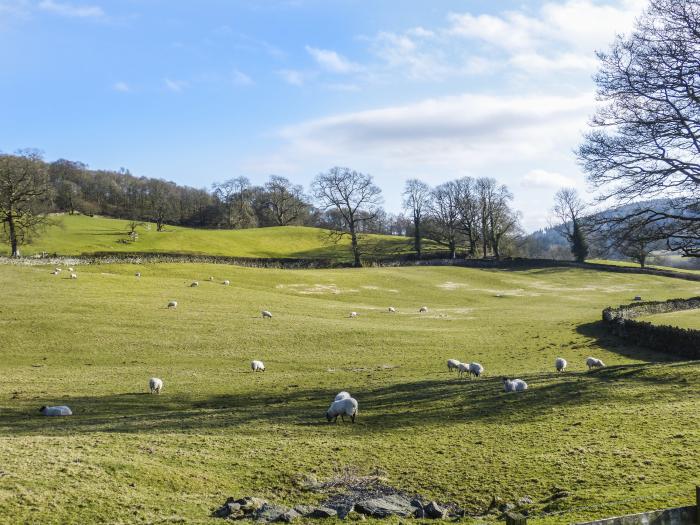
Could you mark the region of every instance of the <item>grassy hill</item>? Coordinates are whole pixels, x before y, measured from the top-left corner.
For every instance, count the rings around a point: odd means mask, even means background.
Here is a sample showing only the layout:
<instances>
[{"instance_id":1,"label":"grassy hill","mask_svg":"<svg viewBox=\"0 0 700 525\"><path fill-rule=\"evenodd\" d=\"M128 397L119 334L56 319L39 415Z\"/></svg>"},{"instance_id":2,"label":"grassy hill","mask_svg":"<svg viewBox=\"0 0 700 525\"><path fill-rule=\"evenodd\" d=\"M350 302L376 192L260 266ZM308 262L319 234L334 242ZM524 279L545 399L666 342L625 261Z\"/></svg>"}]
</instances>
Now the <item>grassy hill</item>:
<instances>
[{"instance_id":1,"label":"grassy hill","mask_svg":"<svg viewBox=\"0 0 700 525\"><path fill-rule=\"evenodd\" d=\"M47 267L0 266L0 353L0 523L224 523L209 514L229 496L259 495L283 504L312 503L321 498L299 480L326 480L344 472L379 473L394 487L464 506L470 514L483 513L494 495L512 502L529 495L531 523L566 523L692 502L700 463L700 398L700 363L677 361L621 343L601 332L597 324L603 306L627 303L637 294L649 299L700 295L700 283L645 275L631 275L562 268L521 271L494 271L441 267L290 271L188 264L78 266L78 279L50 275ZM323 414L336 391L349 390L361 405L357 424L327 424ZM445 369L447 358L481 362L486 374L478 380L459 379ZM36 409L43 404L65 404L75 409L72 418L41 418ZM500 376L525 378L531 388L523 394L503 394ZM149 376L163 377L166 387L160 397L145 394ZM588 373L583 362L590 354L601 358L609 367ZM571 363L565 374L554 373L554 358L563 356ZM268 371L254 375L249 368L250 359L263 359ZM271 321L259 317L262 308L273 311ZM171 298L180 302L176 311L164 307ZM553 492L564 489L568 496L551 500ZM476 521L496 523L495 514Z\"/></svg>"},{"instance_id":2,"label":"grassy hill","mask_svg":"<svg viewBox=\"0 0 700 525\"><path fill-rule=\"evenodd\" d=\"M343 238L338 244L329 239L328 231L314 228L296 226L261 228L242 230L210 230L168 226L161 232L157 232L154 223L138 228L139 239L135 242L128 242L128 221L101 217L58 215L53 217L54 224L31 244L23 248L23 255L45 252L66 255L92 254L96 252L134 252L173 253L262 258L332 258L338 260L347 260L351 259L349 238ZM411 240L403 237L370 235L363 239L368 255L412 252Z\"/></svg>"},{"instance_id":3,"label":"grassy hill","mask_svg":"<svg viewBox=\"0 0 700 525\"><path fill-rule=\"evenodd\" d=\"M686 310L684 311L670 312L668 313L645 316L638 318L638 320L645 321L660 325L668 325L688 329L700 330L700 312L697 310Z\"/></svg>"}]
</instances>

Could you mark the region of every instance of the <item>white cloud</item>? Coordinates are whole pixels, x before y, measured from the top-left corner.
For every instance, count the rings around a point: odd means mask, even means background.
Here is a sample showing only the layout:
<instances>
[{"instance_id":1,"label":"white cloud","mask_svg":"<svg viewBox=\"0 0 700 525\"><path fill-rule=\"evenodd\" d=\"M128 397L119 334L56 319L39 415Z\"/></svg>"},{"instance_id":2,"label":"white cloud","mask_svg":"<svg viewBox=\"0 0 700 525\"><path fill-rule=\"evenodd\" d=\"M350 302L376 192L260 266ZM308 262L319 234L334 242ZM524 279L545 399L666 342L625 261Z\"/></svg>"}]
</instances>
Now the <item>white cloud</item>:
<instances>
[{"instance_id":1,"label":"white cloud","mask_svg":"<svg viewBox=\"0 0 700 525\"><path fill-rule=\"evenodd\" d=\"M309 54L323 69L332 73L343 74L355 73L363 69L358 65L348 60L334 51L316 48L310 46L306 46L306 50Z\"/></svg>"},{"instance_id":2,"label":"white cloud","mask_svg":"<svg viewBox=\"0 0 700 525\"><path fill-rule=\"evenodd\" d=\"M173 92L177 92L178 93L183 91L187 86L187 82L180 80L176 80L165 78L164 81L165 87L169 90Z\"/></svg>"},{"instance_id":3,"label":"white cloud","mask_svg":"<svg viewBox=\"0 0 700 525\"><path fill-rule=\"evenodd\" d=\"M121 81L114 83L112 87L115 91L122 92L129 92L131 91L131 87L126 82Z\"/></svg>"},{"instance_id":4,"label":"white cloud","mask_svg":"<svg viewBox=\"0 0 700 525\"><path fill-rule=\"evenodd\" d=\"M543 169L535 169L528 172L522 179L521 184L523 187L534 188L544 188L557 189L565 187L575 187L580 185L580 183L577 179L554 172L547 171Z\"/></svg>"},{"instance_id":5,"label":"white cloud","mask_svg":"<svg viewBox=\"0 0 700 525\"><path fill-rule=\"evenodd\" d=\"M255 84L251 77L244 73L238 70L234 70L231 75L232 81L236 86L249 86Z\"/></svg>"},{"instance_id":6,"label":"white cloud","mask_svg":"<svg viewBox=\"0 0 700 525\"><path fill-rule=\"evenodd\" d=\"M285 69L278 71L278 75L287 83L291 85L298 86L303 86L306 80L306 74L300 71L296 70Z\"/></svg>"},{"instance_id":7,"label":"white cloud","mask_svg":"<svg viewBox=\"0 0 700 525\"><path fill-rule=\"evenodd\" d=\"M106 15L101 7L94 5L73 5L73 4L57 2L53 0L42 0L38 5L38 9L45 11L68 17L77 18L101 18Z\"/></svg>"}]
</instances>

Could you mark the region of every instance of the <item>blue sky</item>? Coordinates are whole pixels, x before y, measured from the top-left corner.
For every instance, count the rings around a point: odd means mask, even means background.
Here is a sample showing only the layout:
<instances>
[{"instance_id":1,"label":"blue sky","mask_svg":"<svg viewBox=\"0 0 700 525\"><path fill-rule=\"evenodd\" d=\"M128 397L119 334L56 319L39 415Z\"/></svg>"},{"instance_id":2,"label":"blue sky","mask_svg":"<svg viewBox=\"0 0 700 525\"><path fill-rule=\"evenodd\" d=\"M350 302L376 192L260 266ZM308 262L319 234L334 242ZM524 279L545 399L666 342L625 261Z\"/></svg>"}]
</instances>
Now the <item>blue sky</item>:
<instances>
[{"instance_id":1,"label":"blue sky","mask_svg":"<svg viewBox=\"0 0 700 525\"><path fill-rule=\"evenodd\" d=\"M527 230L545 225L553 194L561 185L587 189L572 154L594 108L595 49L605 49L617 33L629 31L645 0L456 1L444 0L179 0L0 0L0 152L32 147L43 150L47 159L67 158L105 169L128 168L132 173L207 188L215 181L243 174L260 184L273 172L307 186L315 174L339 164L372 174L384 191L386 208L400 212L400 193L406 178L419 177L434 185L458 176L492 176L511 187Z\"/></svg>"}]
</instances>

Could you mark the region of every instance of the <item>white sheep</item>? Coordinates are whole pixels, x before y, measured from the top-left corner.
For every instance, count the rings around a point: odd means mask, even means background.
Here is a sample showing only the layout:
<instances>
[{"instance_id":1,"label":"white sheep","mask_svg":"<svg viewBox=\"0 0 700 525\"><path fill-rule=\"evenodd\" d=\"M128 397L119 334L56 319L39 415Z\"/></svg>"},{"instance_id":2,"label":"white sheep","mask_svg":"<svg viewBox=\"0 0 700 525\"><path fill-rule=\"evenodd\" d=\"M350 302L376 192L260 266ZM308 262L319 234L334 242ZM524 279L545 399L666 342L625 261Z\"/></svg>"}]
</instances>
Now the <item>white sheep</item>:
<instances>
[{"instance_id":1,"label":"white sheep","mask_svg":"<svg viewBox=\"0 0 700 525\"><path fill-rule=\"evenodd\" d=\"M480 364L476 362L473 362L468 364L469 370L469 374L474 376L478 378L484 371L484 367Z\"/></svg>"},{"instance_id":2,"label":"white sheep","mask_svg":"<svg viewBox=\"0 0 700 525\"><path fill-rule=\"evenodd\" d=\"M251 363L251 368L253 372L261 371L264 372L265 370L265 366L263 362L259 360L253 360Z\"/></svg>"},{"instance_id":3,"label":"white sheep","mask_svg":"<svg viewBox=\"0 0 700 525\"><path fill-rule=\"evenodd\" d=\"M160 378L153 377L149 379L149 389L151 394L160 394L163 388L163 382Z\"/></svg>"},{"instance_id":4,"label":"white sheep","mask_svg":"<svg viewBox=\"0 0 700 525\"><path fill-rule=\"evenodd\" d=\"M77 279L77 274L75 273L71 273L70 275L70 279Z\"/></svg>"},{"instance_id":5,"label":"white sheep","mask_svg":"<svg viewBox=\"0 0 700 525\"><path fill-rule=\"evenodd\" d=\"M462 377L464 373L468 373L470 372L469 365L468 363L459 363L458 365L458 369L459 377Z\"/></svg>"},{"instance_id":6,"label":"white sheep","mask_svg":"<svg viewBox=\"0 0 700 525\"><path fill-rule=\"evenodd\" d=\"M74 272L74 269L71 267L70 266L67 270L70 272Z\"/></svg>"},{"instance_id":7,"label":"white sheep","mask_svg":"<svg viewBox=\"0 0 700 525\"><path fill-rule=\"evenodd\" d=\"M193 281L190 286L191 287L198 287L199 285L198 281Z\"/></svg>"},{"instance_id":8,"label":"white sheep","mask_svg":"<svg viewBox=\"0 0 700 525\"><path fill-rule=\"evenodd\" d=\"M329 423L333 420L337 423L337 417L341 416L342 420L345 421L344 416L349 416L354 424L358 411L358 402L353 398L349 397L344 399L332 402L326 413L326 417Z\"/></svg>"},{"instance_id":9,"label":"white sheep","mask_svg":"<svg viewBox=\"0 0 700 525\"><path fill-rule=\"evenodd\" d=\"M428 310L427 306L423 306L419 308L419 313L427 313L428 311Z\"/></svg>"},{"instance_id":10,"label":"white sheep","mask_svg":"<svg viewBox=\"0 0 700 525\"><path fill-rule=\"evenodd\" d=\"M351 313L350 311L349 317L352 318L356 318L358 314L356 313L358 312L353 311Z\"/></svg>"},{"instance_id":11,"label":"white sheep","mask_svg":"<svg viewBox=\"0 0 700 525\"><path fill-rule=\"evenodd\" d=\"M461 364L459 360L453 359L448 359L447 362L447 368L449 373L453 370L458 370L459 365Z\"/></svg>"},{"instance_id":12,"label":"white sheep","mask_svg":"<svg viewBox=\"0 0 700 525\"><path fill-rule=\"evenodd\" d=\"M214 277L212 276L210 276L208 280L210 281L214 281Z\"/></svg>"},{"instance_id":13,"label":"white sheep","mask_svg":"<svg viewBox=\"0 0 700 525\"><path fill-rule=\"evenodd\" d=\"M528 385L525 381L521 379L517 379L511 380L507 378L503 378L504 390L506 393L513 392L522 392L528 389Z\"/></svg>"},{"instance_id":14,"label":"white sheep","mask_svg":"<svg viewBox=\"0 0 700 525\"><path fill-rule=\"evenodd\" d=\"M169 301L167 307L170 308L174 309L177 308L178 304L177 301L171 300L173 301Z\"/></svg>"},{"instance_id":15,"label":"white sheep","mask_svg":"<svg viewBox=\"0 0 700 525\"><path fill-rule=\"evenodd\" d=\"M141 273L140 272L136 272L135 275L138 279L139 278L141 277Z\"/></svg>"},{"instance_id":16,"label":"white sheep","mask_svg":"<svg viewBox=\"0 0 700 525\"><path fill-rule=\"evenodd\" d=\"M228 286L230 285L230 281L228 280L224 280L223 283L223 285Z\"/></svg>"},{"instance_id":17,"label":"white sheep","mask_svg":"<svg viewBox=\"0 0 700 525\"><path fill-rule=\"evenodd\" d=\"M58 271L55 271L51 272L51 275L59 275L59 272Z\"/></svg>"},{"instance_id":18,"label":"white sheep","mask_svg":"<svg viewBox=\"0 0 700 525\"><path fill-rule=\"evenodd\" d=\"M391 306L388 308L388 312L393 313L397 312L396 311L396 308Z\"/></svg>"},{"instance_id":19,"label":"white sheep","mask_svg":"<svg viewBox=\"0 0 700 525\"><path fill-rule=\"evenodd\" d=\"M55 272L59 273L63 270L61 268L57 267L55 268Z\"/></svg>"},{"instance_id":20,"label":"white sheep","mask_svg":"<svg viewBox=\"0 0 700 525\"><path fill-rule=\"evenodd\" d=\"M267 318L271 319L272 317L272 313L266 310L263 310L261 313L263 318Z\"/></svg>"},{"instance_id":21,"label":"white sheep","mask_svg":"<svg viewBox=\"0 0 700 525\"><path fill-rule=\"evenodd\" d=\"M47 416L72 416L72 410L67 406L42 406L39 410L42 415Z\"/></svg>"},{"instance_id":22,"label":"white sheep","mask_svg":"<svg viewBox=\"0 0 700 525\"><path fill-rule=\"evenodd\" d=\"M566 360L566 359L559 357L555 359L555 367L558 373L559 372L563 372L566 368L568 364Z\"/></svg>"},{"instance_id":23,"label":"white sheep","mask_svg":"<svg viewBox=\"0 0 700 525\"><path fill-rule=\"evenodd\" d=\"M338 401L345 399L349 399L352 397L351 396L348 392L344 391L340 391L335 397L333 402Z\"/></svg>"},{"instance_id":24,"label":"white sheep","mask_svg":"<svg viewBox=\"0 0 700 525\"><path fill-rule=\"evenodd\" d=\"M601 368L605 366L605 365L602 361L602 360L592 357L588 357L586 360L586 366L587 364L589 371L593 368Z\"/></svg>"}]
</instances>

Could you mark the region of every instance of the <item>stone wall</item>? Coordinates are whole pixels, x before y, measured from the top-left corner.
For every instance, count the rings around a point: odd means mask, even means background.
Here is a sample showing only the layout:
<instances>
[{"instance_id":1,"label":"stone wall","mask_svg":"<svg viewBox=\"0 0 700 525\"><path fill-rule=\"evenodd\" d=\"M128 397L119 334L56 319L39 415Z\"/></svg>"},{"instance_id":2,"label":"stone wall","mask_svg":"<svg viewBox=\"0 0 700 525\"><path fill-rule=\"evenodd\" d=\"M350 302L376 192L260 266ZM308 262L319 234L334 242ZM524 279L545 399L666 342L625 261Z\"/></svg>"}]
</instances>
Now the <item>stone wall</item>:
<instances>
[{"instance_id":1,"label":"stone wall","mask_svg":"<svg viewBox=\"0 0 700 525\"><path fill-rule=\"evenodd\" d=\"M604 519L578 524L576 525L677 525L695 525L698 523L697 518L697 505L673 508Z\"/></svg>"}]
</instances>

